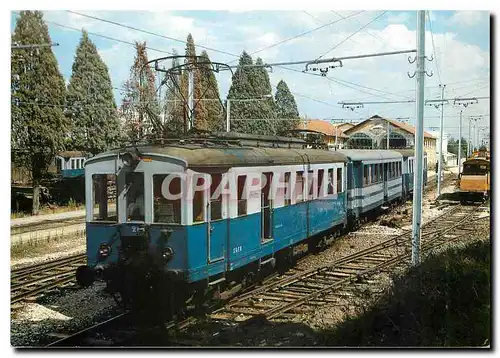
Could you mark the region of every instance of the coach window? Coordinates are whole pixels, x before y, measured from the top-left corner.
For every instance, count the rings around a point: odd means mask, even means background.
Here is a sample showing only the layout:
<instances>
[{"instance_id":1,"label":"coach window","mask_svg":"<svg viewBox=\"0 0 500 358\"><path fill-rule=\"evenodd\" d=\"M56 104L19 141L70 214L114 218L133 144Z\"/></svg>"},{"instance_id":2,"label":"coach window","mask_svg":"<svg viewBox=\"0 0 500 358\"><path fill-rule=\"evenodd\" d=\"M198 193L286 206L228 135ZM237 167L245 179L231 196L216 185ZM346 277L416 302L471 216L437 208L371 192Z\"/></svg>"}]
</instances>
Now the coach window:
<instances>
[{"instance_id":1,"label":"coach window","mask_svg":"<svg viewBox=\"0 0 500 358\"><path fill-rule=\"evenodd\" d=\"M168 178L168 175L164 174L153 175L154 197L154 218L153 222L158 223L181 224L181 200L180 196L181 190L181 181L180 177ZM170 180L168 187L168 192L163 192L162 187L165 180ZM168 197L164 197L165 193Z\"/></svg>"},{"instance_id":2,"label":"coach window","mask_svg":"<svg viewBox=\"0 0 500 358\"><path fill-rule=\"evenodd\" d=\"M374 164L373 167L374 165L373 176L373 180L376 184L379 180L378 173L378 164Z\"/></svg>"},{"instance_id":3,"label":"coach window","mask_svg":"<svg viewBox=\"0 0 500 358\"><path fill-rule=\"evenodd\" d=\"M285 174L284 172L284 187L285 185L284 192L284 206L287 206L291 204L291 191L292 193L290 186L290 172L286 172Z\"/></svg>"},{"instance_id":4,"label":"coach window","mask_svg":"<svg viewBox=\"0 0 500 358\"><path fill-rule=\"evenodd\" d=\"M312 171L308 171L308 181L307 186L308 184L308 195L307 200L313 200L313 194L315 191L315 187L317 183L316 179L314 175L314 171L310 170Z\"/></svg>"},{"instance_id":5,"label":"coach window","mask_svg":"<svg viewBox=\"0 0 500 358\"><path fill-rule=\"evenodd\" d=\"M93 221L116 222L119 220L116 212L116 175L98 174L94 174L92 177L93 201L92 206Z\"/></svg>"},{"instance_id":6,"label":"coach window","mask_svg":"<svg viewBox=\"0 0 500 358\"><path fill-rule=\"evenodd\" d=\"M379 178L378 178L380 182L383 181L383 164L381 163L378 164L379 168L379 172L378 170L379 176Z\"/></svg>"},{"instance_id":7,"label":"coach window","mask_svg":"<svg viewBox=\"0 0 500 358\"><path fill-rule=\"evenodd\" d=\"M222 174L211 174L210 195L210 220L213 221L222 219L222 188L217 192L219 192L218 196L214 196L222 180Z\"/></svg>"},{"instance_id":8,"label":"coach window","mask_svg":"<svg viewBox=\"0 0 500 358\"><path fill-rule=\"evenodd\" d=\"M327 176L327 180L328 184L327 185L327 195L334 194L334 169L328 169Z\"/></svg>"},{"instance_id":9,"label":"coach window","mask_svg":"<svg viewBox=\"0 0 500 358\"><path fill-rule=\"evenodd\" d=\"M343 191L342 184L342 168L337 168L337 193L339 193Z\"/></svg>"},{"instance_id":10,"label":"coach window","mask_svg":"<svg viewBox=\"0 0 500 358\"><path fill-rule=\"evenodd\" d=\"M364 170L364 184L366 187L369 183L369 179L368 175L369 173L368 169L368 165L365 165L363 166Z\"/></svg>"},{"instance_id":11,"label":"coach window","mask_svg":"<svg viewBox=\"0 0 500 358\"><path fill-rule=\"evenodd\" d=\"M246 178L246 176L238 176L238 184L237 182L238 188L238 216L242 216L247 215L247 201L243 196Z\"/></svg>"},{"instance_id":12,"label":"coach window","mask_svg":"<svg viewBox=\"0 0 500 358\"><path fill-rule=\"evenodd\" d=\"M318 178L317 183L318 181L317 194L317 198L322 197L324 196L323 185L324 169L319 169L318 172Z\"/></svg>"},{"instance_id":13,"label":"coach window","mask_svg":"<svg viewBox=\"0 0 500 358\"><path fill-rule=\"evenodd\" d=\"M200 223L204 222L204 196L205 190L197 190L193 192L193 223ZM195 175L192 180L193 188L200 188L204 186L205 179L199 175Z\"/></svg>"},{"instance_id":14,"label":"coach window","mask_svg":"<svg viewBox=\"0 0 500 358\"><path fill-rule=\"evenodd\" d=\"M294 194L296 199L296 203L298 203L304 201L303 194L304 184L303 182L304 180L302 171L297 171L299 172L296 172L295 193Z\"/></svg>"}]
</instances>

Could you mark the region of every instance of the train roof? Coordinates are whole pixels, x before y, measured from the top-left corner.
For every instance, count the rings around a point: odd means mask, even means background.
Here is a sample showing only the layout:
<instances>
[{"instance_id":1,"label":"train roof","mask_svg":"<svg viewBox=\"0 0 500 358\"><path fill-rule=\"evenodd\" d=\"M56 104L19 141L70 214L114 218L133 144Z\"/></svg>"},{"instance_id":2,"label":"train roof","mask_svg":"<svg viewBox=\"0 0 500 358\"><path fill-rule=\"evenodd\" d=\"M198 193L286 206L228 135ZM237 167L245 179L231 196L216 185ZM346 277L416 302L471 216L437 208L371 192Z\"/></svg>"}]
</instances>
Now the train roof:
<instances>
[{"instance_id":1,"label":"train roof","mask_svg":"<svg viewBox=\"0 0 500 358\"><path fill-rule=\"evenodd\" d=\"M213 167L252 166L305 164L309 163L312 164L342 162L346 162L347 158L342 153L318 149L280 148L237 146L222 146L208 147L201 144L192 143L183 145L163 145L133 146L115 150L100 154L92 158L87 161L87 166L106 157L116 156L120 153L137 150L141 156L152 156L170 158L183 162L185 167L208 168Z\"/></svg>"},{"instance_id":2,"label":"train roof","mask_svg":"<svg viewBox=\"0 0 500 358\"><path fill-rule=\"evenodd\" d=\"M490 165L490 160L484 157L475 157L465 160L463 164L477 164L477 165L481 164L485 164Z\"/></svg>"},{"instance_id":3,"label":"train roof","mask_svg":"<svg viewBox=\"0 0 500 358\"><path fill-rule=\"evenodd\" d=\"M391 149L391 151L395 151L401 154L402 154L403 157L412 157L416 154L415 153L414 149ZM424 150L424 156L428 155L427 154Z\"/></svg>"},{"instance_id":4,"label":"train roof","mask_svg":"<svg viewBox=\"0 0 500 358\"><path fill-rule=\"evenodd\" d=\"M370 160L389 159L400 159L404 156L402 154L392 150L381 150L359 149L340 149L336 151L346 156L351 160L358 161Z\"/></svg>"}]
</instances>

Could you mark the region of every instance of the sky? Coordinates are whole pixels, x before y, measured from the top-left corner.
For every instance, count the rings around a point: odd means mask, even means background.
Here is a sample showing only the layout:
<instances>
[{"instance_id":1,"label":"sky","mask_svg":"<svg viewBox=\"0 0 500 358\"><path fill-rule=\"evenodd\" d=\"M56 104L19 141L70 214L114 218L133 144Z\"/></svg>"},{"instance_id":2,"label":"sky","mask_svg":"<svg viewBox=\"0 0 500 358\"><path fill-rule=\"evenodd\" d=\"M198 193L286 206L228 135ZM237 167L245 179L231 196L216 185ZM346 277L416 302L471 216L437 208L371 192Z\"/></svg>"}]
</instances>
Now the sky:
<instances>
[{"instance_id":1,"label":"sky","mask_svg":"<svg viewBox=\"0 0 500 358\"><path fill-rule=\"evenodd\" d=\"M121 89L128 76L135 52L133 45L121 42L147 41L149 59L166 56L174 49L183 55L187 34L192 33L198 54L206 48L211 60L235 65L243 49L251 54L254 61L260 56L265 63L296 61L367 54L412 49L416 48L416 11L410 11L228 11L81 11L77 12L130 26L159 35L148 34L65 11L44 11L52 41L60 45L53 48L62 74L68 83L71 74L76 48L81 37L81 29L86 29L110 71L116 103L120 104L122 95ZM405 120L413 125L416 111L414 103L392 104L367 104L353 110L342 107L341 102L405 101L415 99L416 80L408 77L415 71L415 63L409 63L408 57L415 54L400 54L389 56L344 60L341 67L330 69L324 78L311 71L304 73L304 65L288 65L286 69L275 66L269 74L274 93L275 87L280 80L286 81L295 97L301 117L315 119L362 120L376 114L388 118ZM425 99L436 99L441 96L440 83L445 84L444 98L490 96L490 14L485 11L430 11L426 21L425 55L434 60L426 62L426 70L433 75L425 78ZM459 113L463 109L463 136L468 134L468 120L470 116L485 115L477 122L484 127L489 126L490 100L486 99L465 107L454 106L452 101L444 107L444 133L458 139ZM427 129L438 128L441 108L426 105L424 125ZM217 77L222 99L226 98L231 79L230 72L221 72ZM17 12L11 12L11 33L15 29Z\"/></svg>"}]
</instances>

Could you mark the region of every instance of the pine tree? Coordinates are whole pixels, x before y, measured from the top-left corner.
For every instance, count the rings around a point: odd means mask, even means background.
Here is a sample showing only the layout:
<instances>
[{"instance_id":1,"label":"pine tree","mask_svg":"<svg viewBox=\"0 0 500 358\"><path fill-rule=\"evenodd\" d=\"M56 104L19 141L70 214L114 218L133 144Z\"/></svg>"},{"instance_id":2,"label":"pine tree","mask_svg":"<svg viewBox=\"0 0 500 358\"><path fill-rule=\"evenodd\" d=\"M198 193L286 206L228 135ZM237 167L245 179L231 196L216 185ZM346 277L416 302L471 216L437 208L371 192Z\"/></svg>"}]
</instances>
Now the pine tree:
<instances>
[{"instance_id":1,"label":"pine tree","mask_svg":"<svg viewBox=\"0 0 500 358\"><path fill-rule=\"evenodd\" d=\"M275 105L271 93L271 87L269 77L265 68L251 68L245 67L253 64L252 58L244 51L240 58L239 64L233 76L231 85L228 96L229 99L236 99L230 103L230 119L238 119L231 122L231 130L241 132L255 134L274 134L276 130L272 120L254 120L257 119L270 119L275 118ZM263 65L261 58L256 60L256 65ZM250 101L238 101L238 99L250 99Z\"/></svg>"},{"instance_id":2,"label":"pine tree","mask_svg":"<svg viewBox=\"0 0 500 358\"><path fill-rule=\"evenodd\" d=\"M68 115L72 122L71 133L72 149L90 152L94 155L116 145L119 137L119 123L113 94L111 81L107 67L98 54L96 47L88 37L88 32L84 31L77 49L67 93Z\"/></svg>"},{"instance_id":3,"label":"pine tree","mask_svg":"<svg viewBox=\"0 0 500 358\"><path fill-rule=\"evenodd\" d=\"M225 124L223 107L220 101L220 95L217 80L214 73L211 69L211 64L200 65L200 81L199 86L201 89L202 94L201 95L202 101L197 105L201 107L200 114L206 117L207 129L211 131L223 131L225 128ZM202 57L202 62L211 63L208 55L206 51L202 51L200 57Z\"/></svg>"},{"instance_id":4,"label":"pine tree","mask_svg":"<svg viewBox=\"0 0 500 358\"><path fill-rule=\"evenodd\" d=\"M12 85L12 132L11 139L13 163L30 171L33 188L33 202L32 213L36 215L39 210L39 202L40 184L47 172L48 167L58 152L64 149L64 141L66 136L68 124L63 112L66 93L64 79L59 71L57 61L50 47L13 50L11 61ZM46 25L43 20L43 13L39 11L21 11L12 38L12 42L23 45L48 44L52 42Z\"/></svg>"},{"instance_id":5,"label":"pine tree","mask_svg":"<svg viewBox=\"0 0 500 358\"><path fill-rule=\"evenodd\" d=\"M276 117L279 119L292 119L289 121L277 121L276 123L280 131L284 131L296 128L300 122L299 119L299 114L295 100L294 96L290 91L285 81L280 80L278 84L275 96L276 108Z\"/></svg>"},{"instance_id":6,"label":"pine tree","mask_svg":"<svg viewBox=\"0 0 500 358\"><path fill-rule=\"evenodd\" d=\"M136 41L135 45L137 53L130 71L130 78L124 83L125 92L121 108L121 113L125 121L125 129L126 137L130 140L137 140L149 135L161 135L162 127L160 117L160 111L158 102L156 97L155 82L155 77L150 67L145 64L148 62L146 47L146 42L140 43Z\"/></svg>"}]
</instances>

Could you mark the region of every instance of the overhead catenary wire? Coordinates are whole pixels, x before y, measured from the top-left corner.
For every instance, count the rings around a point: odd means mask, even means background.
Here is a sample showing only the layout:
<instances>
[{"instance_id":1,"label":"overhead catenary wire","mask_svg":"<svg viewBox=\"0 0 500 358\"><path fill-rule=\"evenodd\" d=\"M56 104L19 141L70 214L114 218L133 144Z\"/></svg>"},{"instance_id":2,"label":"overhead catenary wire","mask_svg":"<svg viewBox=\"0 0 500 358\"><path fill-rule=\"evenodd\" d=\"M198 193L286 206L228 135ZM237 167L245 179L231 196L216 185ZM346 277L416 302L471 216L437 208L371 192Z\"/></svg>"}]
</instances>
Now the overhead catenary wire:
<instances>
[{"instance_id":1,"label":"overhead catenary wire","mask_svg":"<svg viewBox=\"0 0 500 358\"><path fill-rule=\"evenodd\" d=\"M442 83L441 79L440 70L438 65L437 54L435 46L433 32L432 27L432 23L429 10L428 12L427 10L426 12L429 22L429 27L431 35L431 39L433 50L434 56L434 60L436 65L436 69L438 76L439 83Z\"/></svg>"},{"instance_id":2,"label":"overhead catenary wire","mask_svg":"<svg viewBox=\"0 0 500 358\"><path fill-rule=\"evenodd\" d=\"M384 11L375 17L370 21L364 25L355 32L348 36L338 43L331 48L323 54L316 59L318 60L320 59L336 48L349 39L374 22L388 11Z\"/></svg>"}]
</instances>

